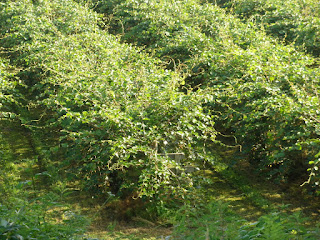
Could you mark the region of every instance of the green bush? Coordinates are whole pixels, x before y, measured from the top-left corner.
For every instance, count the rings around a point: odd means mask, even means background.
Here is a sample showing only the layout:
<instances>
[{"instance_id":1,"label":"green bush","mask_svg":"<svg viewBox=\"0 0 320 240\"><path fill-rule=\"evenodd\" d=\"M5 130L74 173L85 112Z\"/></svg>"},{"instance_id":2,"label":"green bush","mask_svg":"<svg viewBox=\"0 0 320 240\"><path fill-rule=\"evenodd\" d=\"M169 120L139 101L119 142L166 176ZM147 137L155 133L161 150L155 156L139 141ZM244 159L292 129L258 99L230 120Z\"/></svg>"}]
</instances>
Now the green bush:
<instances>
[{"instance_id":1,"label":"green bush","mask_svg":"<svg viewBox=\"0 0 320 240\"><path fill-rule=\"evenodd\" d=\"M319 28L320 24L320 11L319 4L316 2L311 0L303 1L296 1L289 0L285 1L273 0L233 0L229 1L217 1L217 4L227 9L242 19L248 21L253 21L271 35L276 37L288 44L293 43L298 49L303 51L305 50L319 58L320 50ZM216 3L214 0L210 2Z\"/></svg>"},{"instance_id":2,"label":"green bush","mask_svg":"<svg viewBox=\"0 0 320 240\"><path fill-rule=\"evenodd\" d=\"M134 43L140 46L146 46L148 50L157 56L169 61L173 60L178 67L179 62L185 62L190 60L190 65L194 64L196 69L202 66L197 66L196 57L201 55L205 52L215 49L219 51L220 43L227 39L244 48L254 42L260 43L256 40L265 37L255 31L255 26L251 25L241 25L239 20L230 15L226 15L224 10L210 5L200 5L198 0L178 1L152 1L148 2L144 1L118 1L109 0L105 1L99 1L94 5L94 9L100 13L104 12L108 30L114 34L120 34L123 41Z\"/></svg>"},{"instance_id":3,"label":"green bush","mask_svg":"<svg viewBox=\"0 0 320 240\"><path fill-rule=\"evenodd\" d=\"M17 81L13 80L12 77L12 73L8 73L10 68L8 64L4 59L0 58L0 120L3 120L13 118L14 116L12 112L12 107L10 106L14 105L15 101L14 94L14 89L17 83Z\"/></svg>"},{"instance_id":4,"label":"green bush","mask_svg":"<svg viewBox=\"0 0 320 240\"><path fill-rule=\"evenodd\" d=\"M122 40L142 46L165 62L169 62L168 68L183 68L187 74L185 81L193 87L205 89L211 92L213 100L204 105L204 109L210 109L216 116L216 128L226 135L234 135L238 143L242 146L243 152L254 165L265 172L271 177L278 176L277 180L284 180L289 176L293 179L304 175L305 179L309 161L313 161L319 150L317 142L319 137L319 121L318 116L319 100L317 96L319 89L319 69L310 67L316 63L316 59L299 52L292 47L283 45L269 37L252 22L243 23L220 8L211 4L202 4L198 1L193 0L187 1L115 1L99 1L95 8L99 12L105 11L105 18L111 33L120 34Z\"/></svg>"},{"instance_id":5,"label":"green bush","mask_svg":"<svg viewBox=\"0 0 320 240\"><path fill-rule=\"evenodd\" d=\"M71 180L78 179L83 187L104 192L112 191L123 197L137 195L155 199L168 199L172 196L183 195L192 183L189 173L176 174L174 169L182 167L166 156L166 152L182 152L187 156L182 164L190 163L196 165L202 162L203 147L215 139L213 115L202 109L202 104L211 98L205 91L183 93L178 90L185 84L179 74L156 67L159 61L151 58L140 50L129 45L121 44L116 38L99 29L97 22L98 16L92 12L69 0L35 3L28 1L7 3L1 13L2 37L0 41L11 52L10 57L11 62L23 68L17 76L26 84L29 97L27 106L35 110L26 112L19 118L35 132L44 131L60 135L57 147L52 143L50 151L56 159L59 155L61 160L58 166L66 171Z\"/></svg>"}]
</instances>

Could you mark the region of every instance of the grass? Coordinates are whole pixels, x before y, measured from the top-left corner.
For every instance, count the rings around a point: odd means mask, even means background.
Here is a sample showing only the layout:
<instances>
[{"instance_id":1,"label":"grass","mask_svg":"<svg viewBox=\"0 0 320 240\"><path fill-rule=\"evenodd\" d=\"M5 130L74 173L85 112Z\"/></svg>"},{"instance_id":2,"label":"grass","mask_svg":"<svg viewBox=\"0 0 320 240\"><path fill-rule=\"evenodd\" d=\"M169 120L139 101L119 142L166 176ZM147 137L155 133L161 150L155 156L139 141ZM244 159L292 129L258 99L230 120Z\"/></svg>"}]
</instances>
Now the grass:
<instances>
[{"instance_id":1,"label":"grass","mask_svg":"<svg viewBox=\"0 0 320 240\"><path fill-rule=\"evenodd\" d=\"M159 227L158 228L152 227L143 226L139 226L139 224L131 223L121 223L116 222L112 223L108 223L106 227L102 227L98 228L97 227L93 228L88 232L88 236L92 238L97 238L103 240L112 240L121 239L126 240L124 239L133 240L152 240L159 239L159 237L164 239L167 236L171 235L171 229Z\"/></svg>"},{"instance_id":2,"label":"grass","mask_svg":"<svg viewBox=\"0 0 320 240\"><path fill-rule=\"evenodd\" d=\"M244 176L239 176L234 172L229 178L231 170L227 171L221 167L218 171L206 170L202 174L211 179L210 185L206 186L206 195L208 199L228 203L231 210L241 217L253 223L260 217L274 210L290 214L301 211L306 216L310 219L305 222L305 226L309 227L320 220L320 215L318 210L320 206L318 199L305 194L301 196L301 189L295 189L294 185L284 193L282 188L270 182L258 181L259 175L252 175L249 180ZM99 200L91 197L84 193L77 192L67 199L74 207L92 219L92 223L87 233L88 237L102 239L127 239L131 240L136 239L165 239L165 237L171 235L173 229L170 225L168 226L162 222L152 222L149 224L145 221L141 221L137 218L130 221L119 221L108 209L104 208ZM245 184L246 188L240 187Z\"/></svg>"}]
</instances>

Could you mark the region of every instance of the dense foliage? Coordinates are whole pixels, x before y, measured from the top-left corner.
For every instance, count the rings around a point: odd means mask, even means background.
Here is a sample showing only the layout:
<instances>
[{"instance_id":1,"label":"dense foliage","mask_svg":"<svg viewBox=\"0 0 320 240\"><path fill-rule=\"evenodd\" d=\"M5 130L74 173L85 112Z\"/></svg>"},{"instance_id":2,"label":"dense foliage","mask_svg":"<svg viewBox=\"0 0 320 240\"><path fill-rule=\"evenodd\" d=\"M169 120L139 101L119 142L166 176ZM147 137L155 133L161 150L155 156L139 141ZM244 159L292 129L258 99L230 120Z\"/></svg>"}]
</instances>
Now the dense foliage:
<instances>
[{"instance_id":1,"label":"dense foliage","mask_svg":"<svg viewBox=\"0 0 320 240\"><path fill-rule=\"evenodd\" d=\"M1 14L2 44L8 52L11 62L22 69L17 75L26 86L28 111L20 111L20 120L34 132L45 131L60 137L56 146L52 145L45 153L56 152L57 156L64 156L59 168L66 169L70 179L81 179L84 187L92 189L100 188L104 192L111 191L122 196L132 195L159 197L184 194L186 187L192 186L192 182L186 174L177 175L173 169L181 166L166 156L165 152L180 152L186 154L186 161L195 164L203 162L203 147L215 139L215 131L213 127L213 115L208 111L204 112L202 106L210 97L203 91L182 93L178 90L184 83L178 74L156 67L157 61L128 45L120 44L116 38L107 34L98 28L98 16L73 2L68 0L62 1L35 3L26 0L22 3L11 2L4 6Z\"/></svg>"},{"instance_id":2,"label":"dense foliage","mask_svg":"<svg viewBox=\"0 0 320 240\"><path fill-rule=\"evenodd\" d=\"M118 205L119 215L127 210L126 205L136 206L136 212L147 206L147 218L163 213L171 207L178 208L184 205L175 215L173 236L177 239L314 239L319 232L302 228L303 218L296 214L289 217L276 213L263 216L254 225L238 218L226 205L208 202L204 195L211 181L206 175L206 169L225 168L220 174L229 177L243 194L251 193L232 168L240 158L250 163L252 168L277 181L305 181L319 186L320 142L319 94L320 72L318 65L319 47L319 6L311 1L243 0L217 1L187 0L183 1L158 0L56 0L0 1L0 164L0 239L76 239L88 222L68 206L60 204L68 184L90 193L92 197L101 197L106 208L112 206L111 199ZM16 127L22 139L13 144L12 127ZM30 149L20 152L14 148L25 143ZM268 203L263 199L256 199L265 210ZM46 191L41 191L41 182L46 184Z\"/></svg>"},{"instance_id":3,"label":"dense foliage","mask_svg":"<svg viewBox=\"0 0 320 240\"><path fill-rule=\"evenodd\" d=\"M100 1L94 6L97 11L105 13L110 32L120 34L123 41L133 43L142 46L167 63L169 68L182 68L190 75L185 78L187 84L210 91L214 99L204 107L213 111L220 117L216 120L217 127L223 134L234 135L238 143L242 145L243 152L256 167L268 172L270 176L277 175L278 179L295 178L299 177L305 173L309 162L313 164L316 155L319 151L319 117L318 113L319 105L319 69L310 67L316 63L316 59L299 52L292 47L283 45L270 37L251 22L242 22L219 7L211 4L201 4L197 0L181 1L110 1ZM317 175L317 170L312 173Z\"/></svg>"},{"instance_id":4,"label":"dense foliage","mask_svg":"<svg viewBox=\"0 0 320 240\"><path fill-rule=\"evenodd\" d=\"M10 79L11 74L8 72L9 68L8 64L7 63L4 59L0 59L0 119L2 119L10 117L10 107L7 106L11 106L14 101L14 97L13 97L15 85L17 83L12 79Z\"/></svg>"},{"instance_id":5,"label":"dense foliage","mask_svg":"<svg viewBox=\"0 0 320 240\"><path fill-rule=\"evenodd\" d=\"M215 4L217 4L231 12L243 20L252 22L261 28L265 29L267 33L278 38L282 41L288 44L293 43L296 48L302 51L306 51L319 58L320 50L319 28L320 20L320 10L318 1L308 0L301 1L295 0L287 0L283 1L277 0L227 0L219 0L217 1L209 1Z\"/></svg>"}]
</instances>

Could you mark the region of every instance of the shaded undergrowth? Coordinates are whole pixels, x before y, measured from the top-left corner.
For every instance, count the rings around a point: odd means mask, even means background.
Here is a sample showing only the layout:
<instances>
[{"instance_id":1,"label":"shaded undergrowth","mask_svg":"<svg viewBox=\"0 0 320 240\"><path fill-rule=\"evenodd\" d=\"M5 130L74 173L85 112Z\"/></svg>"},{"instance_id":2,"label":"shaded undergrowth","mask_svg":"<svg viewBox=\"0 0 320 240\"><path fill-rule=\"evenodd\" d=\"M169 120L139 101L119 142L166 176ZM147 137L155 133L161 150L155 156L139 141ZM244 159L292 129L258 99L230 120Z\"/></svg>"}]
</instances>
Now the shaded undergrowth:
<instances>
[{"instance_id":1,"label":"shaded undergrowth","mask_svg":"<svg viewBox=\"0 0 320 240\"><path fill-rule=\"evenodd\" d=\"M187 204L159 219L151 219L137 212L132 215L120 216L119 209L127 203L111 197L107 200L96 197L91 193L80 191L74 183L56 180L52 183L36 177L41 177L37 165L31 166L32 151L29 141L21 133L20 129L15 123L2 129L2 133L8 133L9 128L11 134L5 134L6 142L10 142L10 153L17 158L15 172L16 177L15 182L21 186L20 192L32 199L34 195L38 197L51 195L52 199L44 204L48 207L43 211L52 215L56 222L69 211L85 214L92 222L84 238L92 237L102 239L154 239L158 237L175 236L183 234L196 237L184 229L189 224L184 217L189 216L194 223L200 222L192 227L201 226L206 221L218 221L220 225L228 228L232 234L238 234L236 230L242 226L247 221L254 223L266 215L277 220L278 215L291 216L296 216L298 220L303 219L299 226L311 227L319 217L318 213L319 205L315 198L311 202L307 194L300 195L292 184L286 192L280 186L259 179L258 175L252 173L249 179L244 172L248 170L245 162L239 163L236 170L219 163L210 170L205 170L194 173L200 178L206 178L206 183L199 187L203 198L195 207L197 214L202 212L202 214L190 217L191 205ZM215 230L201 227L196 229L201 234ZM219 219L210 219L218 212L224 219L221 223ZM50 202L62 201L64 206L56 204L50 205ZM182 218L185 225L177 228L177 223L181 223ZM298 216L298 212L302 212L308 219ZM30 182L35 181L35 188ZM277 215L268 215L273 212ZM132 205L127 208L136 207Z\"/></svg>"}]
</instances>

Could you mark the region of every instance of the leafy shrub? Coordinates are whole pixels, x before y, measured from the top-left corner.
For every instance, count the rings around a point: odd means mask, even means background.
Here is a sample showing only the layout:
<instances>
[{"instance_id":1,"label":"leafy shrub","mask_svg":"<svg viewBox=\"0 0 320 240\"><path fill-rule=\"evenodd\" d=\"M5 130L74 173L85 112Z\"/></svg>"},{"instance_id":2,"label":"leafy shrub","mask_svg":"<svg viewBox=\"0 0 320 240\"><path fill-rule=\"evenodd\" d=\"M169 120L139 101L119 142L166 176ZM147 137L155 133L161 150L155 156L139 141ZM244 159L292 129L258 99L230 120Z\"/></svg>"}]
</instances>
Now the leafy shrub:
<instances>
[{"instance_id":1,"label":"leafy shrub","mask_svg":"<svg viewBox=\"0 0 320 240\"><path fill-rule=\"evenodd\" d=\"M316 2L311 0L303 1L292 1L264 0L252 0L248 1L238 0L234 0L230 1L217 1L218 5L222 6L242 19L251 21L253 20L270 34L289 44L293 43L298 49L307 51L317 57L319 57L320 51L319 30L320 23L319 4Z\"/></svg>"},{"instance_id":2,"label":"leafy shrub","mask_svg":"<svg viewBox=\"0 0 320 240\"><path fill-rule=\"evenodd\" d=\"M243 148L243 151L252 163L271 177L278 176L278 180L285 179L289 176L293 179L306 173L308 162L313 160L319 149L317 143L319 136L318 126L319 122L317 113L319 106L318 94L319 88L319 69L308 67L316 63L315 59L298 52L290 46L285 46L271 39L251 22L242 23L237 19L220 8L209 4L202 4L198 1L133 1L129 0L120 2L111 0L99 2L95 9L100 12L105 11L107 21L110 25L111 32L121 34L121 38L125 41L143 46L165 62L169 59L176 63L182 62L180 66L187 71L186 83L196 88L196 86L211 92L214 99L203 107L217 113L216 126L224 134L234 135Z\"/></svg>"},{"instance_id":3,"label":"leafy shrub","mask_svg":"<svg viewBox=\"0 0 320 240\"><path fill-rule=\"evenodd\" d=\"M201 6L198 1L194 0L182 1L165 1L159 2L153 1L149 2L143 1L117 1L110 0L106 1L98 1L94 9L99 12L106 14L106 20L109 25L109 31L114 34L120 34L123 40L127 42L134 43L141 46L147 46L150 51L163 58L173 59L178 66L179 61L185 62L190 59L190 65L194 64L196 56L200 55L216 46L213 46L226 37L232 36L231 39L242 47L244 47L252 42L256 41L257 34L253 25L242 25L239 32L239 20L231 16L225 14L225 10L209 5Z\"/></svg>"},{"instance_id":4,"label":"leafy shrub","mask_svg":"<svg viewBox=\"0 0 320 240\"><path fill-rule=\"evenodd\" d=\"M192 181L189 174L176 175L174 169L181 166L166 156L166 152L183 152L186 156L185 163L199 164L205 159L198 157L202 154L204 145L215 140L215 134L213 116L202 108L202 104L211 98L205 91L183 93L178 90L185 84L179 74L156 67L159 62L151 58L140 50L129 45L122 44L114 37L100 30L97 24L97 15L72 1L63 0L53 2L43 1L39 4L28 1L8 3L0 14L3 28L1 42L12 52L17 53L10 55L11 62L24 69L17 75L28 86L27 91L29 95L28 106L35 111L24 112L21 118L34 132L45 131L60 135L58 146L51 145L50 152L62 158L59 166L66 170L70 179L80 179L83 187L91 189L99 189L103 192L111 190L121 196L125 197L137 194L156 199L170 199L170 196L183 195Z\"/></svg>"},{"instance_id":5,"label":"leafy shrub","mask_svg":"<svg viewBox=\"0 0 320 240\"><path fill-rule=\"evenodd\" d=\"M8 65L7 61L3 60L5 59L0 58L0 120L4 120L9 118L9 119L14 117L11 106L15 102L14 93L14 89L17 82L12 79L11 75L8 71L10 67Z\"/></svg>"}]
</instances>

